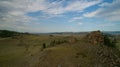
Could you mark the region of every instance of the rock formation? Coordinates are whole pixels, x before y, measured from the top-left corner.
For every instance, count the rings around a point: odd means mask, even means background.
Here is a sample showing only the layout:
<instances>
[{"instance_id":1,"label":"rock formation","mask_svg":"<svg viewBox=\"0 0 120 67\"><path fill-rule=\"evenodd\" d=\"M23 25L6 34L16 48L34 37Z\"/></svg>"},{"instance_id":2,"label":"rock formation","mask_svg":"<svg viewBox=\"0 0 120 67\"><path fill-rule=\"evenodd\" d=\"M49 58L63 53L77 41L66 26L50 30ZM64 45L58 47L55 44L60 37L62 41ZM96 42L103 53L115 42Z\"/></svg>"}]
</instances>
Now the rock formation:
<instances>
[{"instance_id":1,"label":"rock formation","mask_svg":"<svg viewBox=\"0 0 120 67\"><path fill-rule=\"evenodd\" d=\"M114 37L104 34L100 31L94 31L92 32L87 34L84 38L86 41L92 44L96 44L95 45L99 44L103 44L109 46L115 46L115 44L116 42Z\"/></svg>"},{"instance_id":2,"label":"rock formation","mask_svg":"<svg viewBox=\"0 0 120 67\"><path fill-rule=\"evenodd\" d=\"M92 47L96 47L95 48L91 50L95 51L95 53L93 53L95 56L95 58L93 62L94 64L95 62L94 66L95 64L95 67L120 67L120 52L116 47L112 47L115 46L115 41L114 37L107 35L106 35L99 31L94 31L92 32L87 34L84 38L85 41L90 43L91 44L96 44Z\"/></svg>"}]
</instances>

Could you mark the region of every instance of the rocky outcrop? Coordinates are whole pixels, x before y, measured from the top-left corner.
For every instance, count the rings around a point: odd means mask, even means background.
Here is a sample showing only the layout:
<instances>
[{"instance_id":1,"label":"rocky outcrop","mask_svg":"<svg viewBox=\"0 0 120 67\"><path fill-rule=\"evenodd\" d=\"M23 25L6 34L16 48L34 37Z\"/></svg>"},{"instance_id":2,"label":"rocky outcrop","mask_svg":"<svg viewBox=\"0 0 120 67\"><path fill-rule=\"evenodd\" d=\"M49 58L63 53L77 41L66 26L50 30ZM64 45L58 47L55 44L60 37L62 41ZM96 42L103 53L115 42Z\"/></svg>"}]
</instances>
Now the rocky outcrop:
<instances>
[{"instance_id":1,"label":"rocky outcrop","mask_svg":"<svg viewBox=\"0 0 120 67\"><path fill-rule=\"evenodd\" d=\"M115 38L112 36L104 34L100 31L94 31L88 34L84 37L84 40L90 43L91 44L95 44L93 47L95 48L91 50L96 51L93 53L95 57L93 63L94 63L94 67L120 67L120 51L116 48L112 46L115 46L116 41L115 43Z\"/></svg>"},{"instance_id":2,"label":"rocky outcrop","mask_svg":"<svg viewBox=\"0 0 120 67\"><path fill-rule=\"evenodd\" d=\"M113 48L103 45L97 45L95 56L96 56L94 60L95 64L96 62L96 67L100 65L102 67L120 67L120 52L117 48Z\"/></svg>"},{"instance_id":3,"label":"rocky outcrop","mask_svg":"<svg viewBox=\"0 0 120 67\"><path fill-rule=\"evenodd\" d=\"M104 38L103 33L102 33L99 31L94 31L90 33L89 33L85 36L85 40L91 43L92 44L103 44L104 42Z\"/></svg>"},{"instance_id":4,"label":"rocky outcrop","mask_svg":"<svg viewBox=\"0 0 120 67\"><path fill-rule=\"evenodd\" d=\"M114 37L111 36L113 35L108 35L104 34L100 31L94 31L92 32L87 34L84 38L84 40L92 44L98 45L96 44L102 44L113 47L115 46L116 41Z\"/></svg>"}]
</instances>

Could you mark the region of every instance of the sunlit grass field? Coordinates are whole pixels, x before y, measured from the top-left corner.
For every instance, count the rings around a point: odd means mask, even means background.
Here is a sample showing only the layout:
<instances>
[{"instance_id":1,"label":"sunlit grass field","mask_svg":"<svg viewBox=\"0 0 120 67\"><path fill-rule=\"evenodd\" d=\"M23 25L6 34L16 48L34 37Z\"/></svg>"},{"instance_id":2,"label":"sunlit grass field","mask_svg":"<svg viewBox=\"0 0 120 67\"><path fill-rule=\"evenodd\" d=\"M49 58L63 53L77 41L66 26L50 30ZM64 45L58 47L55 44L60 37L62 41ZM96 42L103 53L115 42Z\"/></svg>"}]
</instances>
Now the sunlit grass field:
<instances>
[{"instance_id":1,"label":"sunlit grass field","mask_svg":"<svg viewBox=\"0 0 120 67\"><path fill-rule=\"evenodd\" d=\"M83 63L85 65L81 66L84 67L89 66L90 60L95 56L89 55L88 51L92 50L90 49L86 51L89 47L88 48L88 43L83 43L81 39L82 39L84 35L68 35L70 36L56 35L51 36L49 35L21 35L19 36L14 37L0 38L0 67L46 67L44 66L48 67L47 65L51 65L50 67L60 66L65 64L65 66L63 67L67 67L71 65L71 67L75 65L77 65L79 66L80 61L82 61L81 64ZM61 43L57 45L50 47L49 46L52 40L53 41L61 41L70 38L75 38L79 41L71 43ZM120 48L120 38L118 35L117 37L117 44L119 50ZM47 47L43 49L43 44L44 42L46 46ZM41 66L42 64L43 66ZM85 47L87 48L84 48ZM87 63L84 63L85 62Z\"/></svg>"}]
</instances>

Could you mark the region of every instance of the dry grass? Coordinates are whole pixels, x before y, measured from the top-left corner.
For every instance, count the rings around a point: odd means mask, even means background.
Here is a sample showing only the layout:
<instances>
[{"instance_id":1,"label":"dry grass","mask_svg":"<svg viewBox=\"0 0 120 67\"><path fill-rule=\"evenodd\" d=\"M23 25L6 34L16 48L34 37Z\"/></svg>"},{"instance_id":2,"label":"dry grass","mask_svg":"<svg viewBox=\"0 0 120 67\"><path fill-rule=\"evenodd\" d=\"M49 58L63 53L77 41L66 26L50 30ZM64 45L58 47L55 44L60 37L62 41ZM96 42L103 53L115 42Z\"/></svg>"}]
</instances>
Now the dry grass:
<instances>
[{"instance_id":1,"label":"dry grass","mask_svg":"<svg viewBox=\"0 0 120 67\"><path fill-rule=\"evenodd\" d=\"M16 38L0 38L0 67L93 67L94 64L92 59L96 58L94 53L95 53L97 49L96 50L97 45L92 45L88 43L83 42L82 37L83 39L83 35L73 35L71 36L75 38L79 41L77 41L73 43L69 43L65 42L66 43L55 44L55 46L45 48L42 52L41 50L42 44L45 43L46 43L47 47L50 43L50 42L54 40L59 41L67 39L70 39L65 37L69 37L67 36L59 36L61 35L52 36L52 37L48 35L23 35ZM120 44L119 42L118 44Z\"/></svg>"}]
</instances>

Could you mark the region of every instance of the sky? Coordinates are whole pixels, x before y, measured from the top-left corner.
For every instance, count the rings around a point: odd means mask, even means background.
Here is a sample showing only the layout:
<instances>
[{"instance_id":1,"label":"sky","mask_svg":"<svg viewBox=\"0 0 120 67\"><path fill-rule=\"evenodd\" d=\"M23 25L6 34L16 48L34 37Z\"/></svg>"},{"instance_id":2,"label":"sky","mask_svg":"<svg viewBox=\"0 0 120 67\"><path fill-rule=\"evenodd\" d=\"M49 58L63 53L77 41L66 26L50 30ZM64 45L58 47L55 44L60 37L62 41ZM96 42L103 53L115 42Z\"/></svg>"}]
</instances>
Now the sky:
<instances>
[{"instance_id":1,"label":"sky","mask_svg":"<svg viewBox=\"0 0 120 67\"><path fill-rule=\"evenodd\" d=\"M48 32L72 32L91 31L97 30L106 31L120 31L120 0L0 0L0 29L3 30L9 30L23 32L37 33Z\"/></svg>"}]
</instances>

